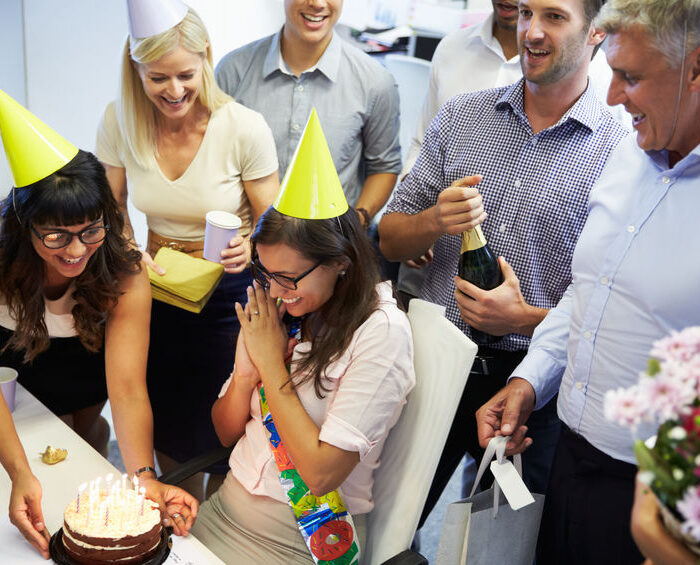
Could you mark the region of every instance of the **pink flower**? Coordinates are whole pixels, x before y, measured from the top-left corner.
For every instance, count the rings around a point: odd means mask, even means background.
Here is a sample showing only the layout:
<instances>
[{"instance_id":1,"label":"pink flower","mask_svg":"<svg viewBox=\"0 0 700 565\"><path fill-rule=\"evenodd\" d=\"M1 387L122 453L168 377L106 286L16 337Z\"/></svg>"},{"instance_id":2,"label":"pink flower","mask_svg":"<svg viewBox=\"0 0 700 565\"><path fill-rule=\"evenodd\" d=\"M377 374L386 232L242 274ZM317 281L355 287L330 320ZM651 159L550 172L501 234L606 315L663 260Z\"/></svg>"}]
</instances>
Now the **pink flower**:
<instances>
[{"instance_id":1,"label":"pink flower","mask_svg":"<svg viewBox=\"0 0 700 565\"><path fill-rule=\"evenodd\" d=\"M700 326L696 326L686 328L680 332L672 331L671 335L655 342L651 351L651 355L663 360L675 360L683 362L687 362L695 356L700 355Z\"/></svg>"},{"instance_id":2,"label":"pink flower","mask_svg":"<svg viewBox=\"0 0 700 565\"><path fill-rule=\"evenodd\" d=\"M677 418L690 412L692 408L692 404L696 395L695 388L682 380L667 377L661 373L656 376L643 378L639 382L640 395L644 397L649 410L646 416L647 421L656 417L663 421Z\"/></svg>"},{"instance_id":3,"label":"pink flower","mask_svg":"<svg viewBox=\"0 0 700 565\"><path fill-rule=\"evenodd\" d=\"M676 505L677 509L685 519L681 526L682 531L688 533L696 539L700 541L700 494L696 486L692 486L687 489L682 500L679 500Z\"/></svg>"},{"instance_id":4,"label":"pink flower","mask_svg":"<svg viewBox=\"0 0 700 565\"><path fill-rule=\"evenodd\" d=\"M645 396L641 393L638 386L634 386L627 388L620 387L616 390L611 390L606 393L604 405L604 413L606 418L628 428L634 428L641 423L647 410L648 406Z\"/></svg>"}]
</instances>

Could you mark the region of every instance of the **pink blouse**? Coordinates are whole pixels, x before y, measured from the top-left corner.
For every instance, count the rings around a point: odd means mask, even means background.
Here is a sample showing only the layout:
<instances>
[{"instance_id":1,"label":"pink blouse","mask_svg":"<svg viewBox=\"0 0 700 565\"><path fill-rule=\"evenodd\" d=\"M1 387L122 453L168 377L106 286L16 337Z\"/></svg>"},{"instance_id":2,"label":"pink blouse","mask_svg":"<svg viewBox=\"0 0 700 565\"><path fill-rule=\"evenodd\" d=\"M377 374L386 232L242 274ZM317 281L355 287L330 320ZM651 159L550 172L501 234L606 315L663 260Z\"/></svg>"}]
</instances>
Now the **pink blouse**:
<instances>
[{"instance_id":1,"label":"pink blouse","mask_svg":"<svg viewBox=\"0 0 700 565\"><path fill-rule=\"evenodd\" d=\"M379 298L378 308L355 332L347 349L338 360L328 366L326 388L332 389L321 399L317 398L312 380L296 388L302 404L313 421L320 429L320 440L344 450L359 452L360 461L340 487L350 514L362 514L371 511L374 505L372 497L373 471L380 465L380 453L389 431L398 419L409 392L415 383L411 329L407 317L397 306L388 283L380 283L377 287ZM230 458L230 465L233 475L252 494L266 496L284 503L288 503L279 481L279 475L262 421L257 389L252 396L250 407L251 418L247 423L244 436L237 442ZM304 341L295 347L293 358L308 350L311 343ZM224 395L230 383L230 377L223 386L220 396Z\"/></svg>"}]
</instances>

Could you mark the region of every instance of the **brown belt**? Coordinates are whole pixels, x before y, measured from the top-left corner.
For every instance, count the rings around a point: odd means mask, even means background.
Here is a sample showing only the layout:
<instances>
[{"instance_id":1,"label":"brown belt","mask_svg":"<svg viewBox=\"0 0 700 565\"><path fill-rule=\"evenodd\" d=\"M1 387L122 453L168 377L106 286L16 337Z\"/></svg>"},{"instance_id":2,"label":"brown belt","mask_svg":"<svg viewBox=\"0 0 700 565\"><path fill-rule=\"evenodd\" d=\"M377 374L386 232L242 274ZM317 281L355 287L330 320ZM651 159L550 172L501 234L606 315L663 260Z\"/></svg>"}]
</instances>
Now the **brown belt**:
<instances>
[{"instance_id":1,"label":"brown belt","mask_svg":"<svg viewBox=\"0 0 700 565\"><path fill-rule=\"evenodd\" d=\"M198 258L202 258L203 250L203 240L193 241L180 240L163 236L149 230L148 235L147 251L153 258L161 247L166 247L189 254Z\"/></svg>"}]
</instances>

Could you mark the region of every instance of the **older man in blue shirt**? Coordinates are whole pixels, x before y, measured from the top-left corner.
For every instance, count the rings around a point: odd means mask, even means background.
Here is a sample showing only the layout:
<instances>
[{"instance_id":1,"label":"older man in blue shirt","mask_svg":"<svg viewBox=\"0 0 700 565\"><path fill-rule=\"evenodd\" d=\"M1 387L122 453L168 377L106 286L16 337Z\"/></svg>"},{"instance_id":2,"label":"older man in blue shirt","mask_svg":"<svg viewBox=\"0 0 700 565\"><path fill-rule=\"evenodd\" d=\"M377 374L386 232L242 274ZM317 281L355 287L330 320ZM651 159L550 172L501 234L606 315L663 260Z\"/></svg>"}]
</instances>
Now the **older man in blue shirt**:
<instances>
[{"instance_id":1,"label":"older man in blue shirt","mask_svg":"<svg viewBox=\"0 0 700 565\"><path fill-rule=\"evenodd\" d=\"M700 0L611 0L602 12L598 24L609 33L608 60L614 72L607 102L622 104L632 116L637 139L628 139L615 150L590 197L589 215L573 256L573 282L563 298L536 330L527 356L514 371L508 384L477 412L481 445L495 435L512 435L509 452L522 451L529 443L523 426L532 410L542 407L558 392L558 413L564 425L552 470L538 548L537 563L638 563L642 560L629 533L629 517L633 502L635 466L633 439L627 430L603 418L603 397L608 390L632 385L645 367L652 343L672 331L700 323L700 240L697 227L700 208Z\"/></svg>"},{"instance_id":2,"label":"older man in blue shirt","mask_svg":"<svg viewBox=\"0 0 700 565\"><path fill-rule=\"evenodd\" d=\"M337 170L349 204L357 209L364 225L380 210L390 195L401 167L399 139L399 100L397 87L392 76L382 65L341 39L333 29L342 9L343 0L285 0L285 24L279 32L244 46L226 55L217 66L216 77L222 89L241 103L261 113L271 127L276 142L280 174L285 174L312 108L316 108Z\"/></svg>"},{"instance_id":3,"label":"older man in blue shirt","mask_svg":"<svg viewBox=\"0 0 700 565\"><path fill-rule=\"evenodd\" d=\"M416 164L398 188L380 224L380 247L388 258L402 260L420 256L433 245L434 255L420 297L446 306L447 317L471 337L473 328L500 338L490 343L480 343L478 356L464 391L452 426L423 513L424 520L465 452L481 458L474 412L506 383L507 378L525 355L533 329L558 302L571 281L570 261L574 246L585 221L587 198L609 155L627 133L595 95L587 77L590 58L605 36L591 23L601 4L596 0L521 0L519 6L518 37L524 79L511 86L455 96L443 106L427 131ZM460 233L484 219L484 208L490 214L482 226L490 246L500 257L505 282L492 291L483 291L456 276L460 250ZM559 424L553 401L549 411L541 411L530 425L537 429L538 447L525 455L524 476L529 488L543 493L557 440Z\"/></svg>"}]
</instances>

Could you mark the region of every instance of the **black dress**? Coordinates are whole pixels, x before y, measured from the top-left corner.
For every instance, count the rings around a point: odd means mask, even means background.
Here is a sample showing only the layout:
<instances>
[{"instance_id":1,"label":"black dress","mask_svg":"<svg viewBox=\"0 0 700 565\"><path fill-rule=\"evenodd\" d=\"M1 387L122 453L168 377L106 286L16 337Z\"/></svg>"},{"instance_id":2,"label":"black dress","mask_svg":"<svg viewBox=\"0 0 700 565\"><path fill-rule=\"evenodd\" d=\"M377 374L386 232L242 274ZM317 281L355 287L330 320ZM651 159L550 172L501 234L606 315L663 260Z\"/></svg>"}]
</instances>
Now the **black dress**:
<instances>
[{"instance_id":1,"label":"black dress","mask_svg":"<svg viewBox=\"0 0 700 565\"><path fill-rule=\"evenodd\" d=\"M49 349L38 355L31 363L25 364L23 360L24 352L8 349L0 354L0 365L14 368L19 372L18 382L54 413L59 416L72 413L80 409L89 407L107 400L107 395L104 353L104 345L96 354L84 348L77 336L75 337L51 337ZM4 346L14 332L0 325L0 349Z\"/></svg>"},{"instance_id":2,"label":"black dress","mask_svg":"<svg viewBox=\"0 0 700 565\"><path fill-rule=\"evenodd\" d=\"M154 419L154 448L180 463L221 446L212 424L211 411L223 384L232 372L235 356L236 339L240 328L234 307L235 302L247 303L246 288L252 284L250 269L238 274L226 274L199 315L153 299L152 306L147 381ZM229 470L226 461L206 469L210 472L224 474Z\"/></svg>"}]
</instances>

